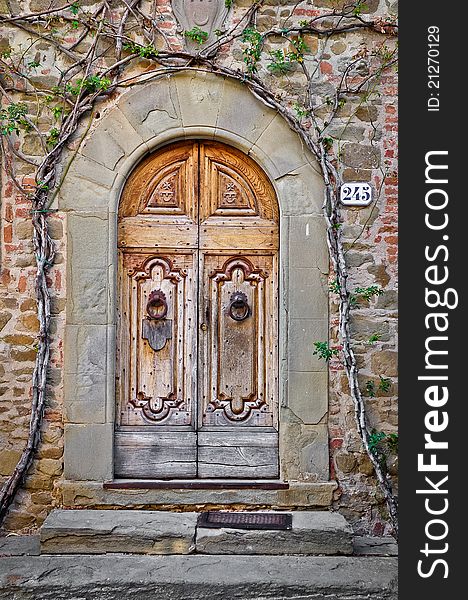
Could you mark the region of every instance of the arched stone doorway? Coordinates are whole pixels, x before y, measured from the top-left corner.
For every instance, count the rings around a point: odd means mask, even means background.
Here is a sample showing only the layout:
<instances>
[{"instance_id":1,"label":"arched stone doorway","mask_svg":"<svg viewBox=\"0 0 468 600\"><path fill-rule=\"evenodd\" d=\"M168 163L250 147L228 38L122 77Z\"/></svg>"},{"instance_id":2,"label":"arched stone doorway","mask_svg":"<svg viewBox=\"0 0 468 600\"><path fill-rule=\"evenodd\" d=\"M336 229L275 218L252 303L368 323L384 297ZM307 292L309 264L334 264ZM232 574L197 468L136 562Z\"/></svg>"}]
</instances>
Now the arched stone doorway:
<instances>
[{"instance_id":1,"label":"arched stone doorway","mask_svg":"<svg viewBox=\"0 0 468 600\"><path fill-rule=\"evenodd\" d=\"M139 505L225 503L323 506L329 504L335 484L329 481L328 446L328 398L327 365L312 354L313 341L328 339L328 254L324 221L322 216L323 186L319 169L298 138L279 115L264 106L241 84L213 75L191 72L155 80L121 95L96 122L69 168L58 198L58 207L67 214L67 313L64 359L66 410L63 495L66 506L114 505L125 506ZM183 140L210 140L226 144L252 158L266 175L274 190L279 205L278 304L278 355L279 480L289 489L259 489L189 490L152 489L147 482L130 490L116 489L114 467L115 383L118 270L117 233L118 207L125 184L138 164L160 147Z\"/></svg>"}]
</instances>

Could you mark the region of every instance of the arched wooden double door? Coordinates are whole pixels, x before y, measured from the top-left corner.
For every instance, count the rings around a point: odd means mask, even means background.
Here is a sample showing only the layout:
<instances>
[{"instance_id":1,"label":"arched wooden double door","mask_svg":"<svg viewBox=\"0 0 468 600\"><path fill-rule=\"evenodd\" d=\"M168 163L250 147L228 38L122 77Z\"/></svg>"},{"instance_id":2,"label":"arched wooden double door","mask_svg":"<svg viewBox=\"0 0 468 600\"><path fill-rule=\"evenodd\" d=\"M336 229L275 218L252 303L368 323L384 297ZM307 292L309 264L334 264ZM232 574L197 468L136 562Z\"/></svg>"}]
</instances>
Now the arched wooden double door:
<instances>
[{"instance_id":1,"label":"arched wooden double door","mask_svg":"<svg viewBox=\"0 0 468 600\"><path fill-rule=\"evenodd\" d=\"M120 203L118 231L119 273L119 330L117 344L117 418L115 438L115 476L129 478L272 478L278 477L278 358L277 354L278 270L278 208L274 190L260 167L244 153L220 143L189 141L167 146L148 157L129 178Z\"/></svg>"}]
</instances>

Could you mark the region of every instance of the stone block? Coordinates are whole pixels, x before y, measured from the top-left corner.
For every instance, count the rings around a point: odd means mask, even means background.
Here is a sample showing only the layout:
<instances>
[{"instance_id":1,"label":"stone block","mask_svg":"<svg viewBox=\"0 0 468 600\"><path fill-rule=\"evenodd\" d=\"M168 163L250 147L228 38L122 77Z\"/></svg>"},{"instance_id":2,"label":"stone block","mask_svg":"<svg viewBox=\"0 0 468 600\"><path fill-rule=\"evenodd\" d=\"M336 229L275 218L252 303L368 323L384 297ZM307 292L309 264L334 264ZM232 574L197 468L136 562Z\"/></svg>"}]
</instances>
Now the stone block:
<instances>
[{"instance_id":1,"label":"stone block","mask_svg":"<svg viewBox=\"0 0 468 600\"><path fill-rule=\"evenodd\" d=\"M352 454L347 453L344 453L336 455L335 459L336 467L344 473L351 473L357 465L356 457Z\"/></svg>"},{"instance_id":2,"label":"stone block","mask_svg":"<svg viewBox=\"0 0 468 600\"><path fill-rule=\"evenodd\" d=\"M329 267L329 257L326 236L326 226L323 217L303 216L290 216L290 238L289 245L290 267L316 267L323 273L328 273Z\"/></svg>"},{"instance_id":3,"label":"stone block","mask_svg":"<svg viewBox=\"0 0 468 600\"><path fill-rule=\"evenodd\" d=\"M328 126L326 130L326 135L338 140L342 143L345 141L356 142L362 142L364 139L365 127L357 125L349 125L349 123L345 121L346 122L337 122Z\"/></svg>"},{"instance_id":4,"label":"stone block","mask_svg":"<svg viewBox=\"0 0 468 600\"><path fill-rule=\"evenodd\" d=\"M67 175L68 180L71 181L77 177L97 184L111 189L117 174L117 173L96 161L95 159L91 159L79 154L78 154L72 163Z\"/></svg>"},{"instance_id":5,"label":"stone block","mask_svg":"<svg viewBox=\"0 0 468 600\"><path fill-rule=\"evenodd\" d=\"M241 88L241 84L226 80L224 85L221 105L217 119L217 130L228 131L240 136L253 143L257 140L276 115L276 113L263 105L252 96L246 97L242 105L242 110L239 110L239 93Z\"/></svg>"},{"instance_id":6,"label":"stone block","mask_svg":"<svg viewBox=\"0 0 468 600\"><path fill-rule=\"evenodd\" d=\"M12 318L12 314L8 312L4 311L0 312L0 332L10 320Z\"/></svg>"},{"instance_id":7,"label":"stone block","mask_svg":"<svg viewBox=\"0 0 468 600\"><path fill-rule=\"evenodd\" d=\"M388 321L383 321L379 319L372 319L372 318L356 314L352 316L351 325L351 330L352 338L357 341L368 341L369 337L374 334L379 334L379 341L384 342L390 341L390 330Z\"/></svg>"},{"instance_id":8,"label":"stone block","mask_svg":"<svg viewBox=\"0 0 468 600\"><path fill-rule=\"evenodd\" d=\"M278 493L278 506L285 508L293 506L309 508L322 508L331 507L333 500L333 492L337 489L337 485L335 481L328 481L326 482L311 482L303 483L297 482L291 485L288 490L280 490Z\"/></svg>"},{"instance_id":9,"label":"stone block","mask_svg":"<svg viewBox=\"0 0 468 600\"><path fill-rule=\"evenodd\" d=\"M175 76L174 81L177 92L183 127L195 126L200 127L216 127L219 113L222 103L224 80L216 75L205 73L193 73L189 72Z\"/></svg>"},{"instance_id":10,"label":"stone block","mask_svg":"<svg viewBox=\"0 0 468 600\"><path fill-rule=\"evenodd\" d=\"M128 510L54 510L48 516L41 529L41 554L88 554L111 553L159 554L187 554L193 551L197 514L192 512L179 513L158 511Z\"/></svg>"},{"instance_id":11,"label":"stone block","mask_svg":"<svg viewBox=\"0 0 468 600\"><path fill-rule=\"evenodd\" d=\"M372 174L372 170L360 169L346 168L343 172L342 177L344 182L367 182L371 181Z\"/></svg>"},{"instance_id":12,"label":"stone block","mask_svg":"<svg viewBox=\"0 0 468 600\"><path fill-rule=\"evenodd\" d=\"M18 450L10 448L2 448L0 451L0 476L10 476L16 466L21 455L21 450Z\"/></svg>"},{"instance_id":13,"label":"stone block","mask_svg":"<svg viewBox=\"0 0 468 600\"><path fill-rule=\"evenodd\" d=\"M317 167L307 164L279 178L275 182L278 191L281 204L281 210L283 215L317 214L318 216L322 216L323 192L323 179Z\"/></svg>"},{"instance_id":14,"label":"stone block","mask_svg":"<svg viewBox=\"0 0 468 600\"><path fill-rule=\"evenodd\" d=\"M258 150L270 159L276 169L278 178L294 171L304 165L313 163L314 159L308 152L301 142L300 138L292 132L285 120L278 114L265 129L252 148L252 152L256 154Z\"/></svg>"},{"instance_id":15,"label":"stone block","mask_svg":"<svg viewBox=\"0 0 468 600\"><path fill-rule=\"evenodd\" d=\"M86 508L92 505L126 508L145 505L152 505L161 507L172 505L189 507L196 504L205 505L234 505L255 506L264 505L283 508L294 506L313 507L330 507L333 494L337 487L336 482L331 481L312 482L290 482L288 489L274 490L250 489L226 490L168 489L115 489L103 488L102 483L93 481L61 480L59 483L64 505Z\"/></svg>"},{"instance_id":16,"label":"stone block","mask_svg":"<svg viewBox=\"0 0 468 600\"><path fill-rule=\"evenodd\" d=\"M39 535L16 535L10 536L0 537L0 557L11 556L21 556L30 555L36 556L40 554L40 539Z\"/></svg>"},{"instance_id":17,"label":"stone block","mask_svg":"<svg viewBox=\"0 0 468 600\"><path fill-rule=\"evenodd\" d=\"M153 83L137 89L124 95L119 103L119 108L124 117L128 120L140 137L145 141L153 138L168 129L181 127L180 110L178 104L177 92L172 78L168 77L167 79L160 79Z\"/></svg>"},{"instance_id":18,"label":"stone block","mask_svg":"<svg viewBox=\"0 0 468 600\"><path fill-rule=\"evenodd\" d=\"M352 250L346 252L346 263L347 267L352 268L357 268L367 263L374 264L375 258L372 253L368 253L361 251L350 251Z\"/></svg>"},{"instance_id":19,"label":"stone block","mask_svg":"<svg viewBox=\"0 0 468 600\"><path fill-rule=\"evenodd\" d=\"M108 320L108 271L107 267L98 268L82 268L75 265L69 274L68 290L69 302L69 315L68 322L74 324L105 324Z\"/></svg>"},{"instance_id":20,"label":"stone block","mask_svg":"<svg viewBox=\"0 0 468 600\"><path fill-rule=\"evenodd\" d=\"M329 333L328 328L328 321L325 319L291 319L290 321L288 345L289 349L289 367L290 371L327 371L327 362L323 359L319 359L317 355L312 355L315 350L314 342L323 342L328 340Z\"/></svg>"},{"instance_id":21,"label":"stone block","mask_svg":"<svg viewBox=\"0 0 468 600\"><path fill-rule=\"evenodd\" d=\"M64 369L65 373L79 374L88 376L92 374L103 377L105 376L106 366L106 358L107 336L113 334L113 327L85 325L81 326L73 325L67 325L65 332L65 346ZM82 383L86 384L85 378Z\"/></svg>"},{"instance_id":22,"label":"stone block","mask_svg":"<svg viewBox=\"0 0 468 600\"><path fill-rule=\"evenodd\" d=\"M376 301L375 306L376 309L383 309L398 310L398 292L395 290L384 290L383 295L379 296Z\"/></svg>"},{"instance_id":23,"label":"stone block","mask_svg":"<svg viewBox=\"0 0 468 600\"><path fill-rule=\"evenodd\" d=\"M370 169L378 167L380 163L380 154L377 148L367 145L356 143L348 143L343 145L342 152L342 159L344 164L350 167L362 169Z\"/></svg>"},{"instance_id":24,"label":"stone block","mask_svg":"<svg viewBox=\"0 0 468 600\"><path fill-rule=\"evenodd\" d=\"M291 411L305 424L318 424L324 417L328 410L328 376L327 372L290 372L288 379L288 405Z\"/></svg>"},{"instance_id":25,"label":"stone block","mask_svg":"<svg viewBox=\"0 0 468 600\"><path fill-rule=\"evenodd\" d=\"M106 185L86 180L77 173L70 177L66 177L58 195L59 200L58 205L61 210L68 210L76 212L105 211L109 210L110 189Z\"/></svg>"},{"instance_id":26,"label":"stone block","mask_svg":"<svg viewBox=\"0 0 468 600\"><path fill-rule=\"evenodd\" d=\"M354 554L360 556L398 556L398 546L394 538L387 536L383 537L371 536L355 536L353 542Z\"/></svg>"},{"instance_id":27,"label":"stone block","mask_svg":"<svg viewBox=\"0 0 468 600\"><path fill-rule=\"evenodd\" d=\"M0 600L30 600L35 599L74 600L86 598L117 600L124 598L139 600L154 598L158 600L213 600L294 599L375 600L397 600L398 562L395 557L311 556L216 556L190 555L154 556L102 555L44 556L28 558L8 557L3 559L0 577Z\"/></svg>"},{"instance_id":28,"label":"stone block","mask_svg":"<svg viewBox=\"0 0 468 600\"><path fill-rule=\"evenodd\" d=\"M328 318L328 277L316 268L302 268L292 267L289 272L289 313L292 318Z\"/></svg>"},{"instance_id":29,"label":"stone block","mask_svg":"<svg viewBox=\"0 0 468 600\"><path fill-rule=\"evenodd\" d=\"M294 554L309 555L320 554L325 555L352 554L352 529L341 514L323 511L294 511L292 515L292 530L247 530L230 528L214 529L198 527L196 538L196 552L204 554L245 554L254 555L258 554L269 555Z\"/></svg>"},{"instance_id":30,"label":"stone block","mask_svg":"<svg viewBox=\"0 0 468 600\"><path fill-rule=\"evenodd\" d=\"M315 475L317 480L328 480L329 476L329 460L328 437L328 428L326 424L324 425L306 426L303 428L304 434L311 437L310 441L302 446L301 453L301 472L306 478L309 473Z\"/></svg>"},{"instance_id":31,"label":"stone block","mask_svg":"<svg viewBox=\"0 0 468 600\"><path fill-rule=\"evenodd\" d=\"M89 214L85 213L73 213L68 216L67 223L68 247L69 257L75 267L90 268L107 267L109 262L108 255L109 240L108 239L108 213Z\"/></svg>"},{"instance_id":32,"label":"stone block","mask_svg":"<svg viewBox=\"0 0 468 600\"><path fill-rule=\"evenodd\" d=\"M361 105L356 111L356 117L362 121L367 122L372 122L377 120L378 116L378 110L377 106L373 105L365 104L367 105Z\"/></svg>"},{"instance_id":33,"label":"stone block","mask_svg":"<svg viewBox=\"0 0 468 600\"><path fill-rule=\"evenodd\" d=\"M143 138L138 134L126 118L118 108L114 108L98 123L96 128L89 136L81 151L82 155L103 165L113 171L122 158L131 154L135 149L144 144Z\"/></svg>"},{"instance_id":34,"label":"stone block","mask_svg":"<svg viewBox=\"0 0 468 600\"><path fill-rule=\"evenodd\" d=\"M398 374L398 356L397 352L386 350L374 353L371 358L371 364L373 373L377 375L381 375L385 377L396 377Z\"/></svg>"},{"instance_id":35,"label":"stone block","mask_svg":"<svg viewBox=\"0 0 468 600\"><path fill-rule=\"evenodd\" d=\"M64 477L73 480L82 480L101 481L111 479L113 474L113 423L107 424L65 424Z\"/></svg>"},{"instance_id":36,"label":"stone block","mask_svg":"<svg viewBox=\"0 0 468 600\"><path fill-rule=\"evenodd\" d=\"M65 420L72 423L106 423L106 415L107 381L104 374L89 372L83 372L76 374L68 374L66 377L66 402L64 408L65 416Z\"/></svg>"},{"instance_id":37,"label":"stone block","mask_svg":"<svg viewBox=\"0 0 468 600\"><path fill-rule=\"evenodd\" d=\"M282 475L285 480L295 480L313 482L328 481L329 475L328 429L326 424L316 425L304 425L299 422L286 422L283 418L283 424L280 430L280 450L282 470Z\"/></svg>"}]
</instances>

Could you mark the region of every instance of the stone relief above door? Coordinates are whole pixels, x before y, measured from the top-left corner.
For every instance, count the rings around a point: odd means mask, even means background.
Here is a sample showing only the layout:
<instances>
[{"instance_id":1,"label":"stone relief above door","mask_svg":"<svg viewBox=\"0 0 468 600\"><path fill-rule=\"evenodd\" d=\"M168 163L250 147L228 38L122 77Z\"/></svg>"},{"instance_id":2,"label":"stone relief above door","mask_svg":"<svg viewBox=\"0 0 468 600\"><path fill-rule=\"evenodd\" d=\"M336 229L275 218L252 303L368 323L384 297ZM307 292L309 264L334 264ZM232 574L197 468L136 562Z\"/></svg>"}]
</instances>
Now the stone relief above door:
<instances>
[{"instance_id":1,"label":"stone relief above door","mask_svg":"<svg viewBox=\"0 0 468 600\"><path fill-rule=\"evenodd\" d=\"M224 24L230 8L226 4L226 0L171 0L171 5L175 16L179 25L178 32L189 31L196 27L200 29L208 34L207 42L210 43L217 39L216 31L224 31Z\"/></svg>"},{"instance_id":2,"label":"stone relief above door","mask_svg":"<svg viewBox=\"0 0 468 600\"><path fill-rule=\"evenodd\" d=\"M221 143L188 141L167 146L148 157L129 178L120 203L118 232L120 301L117 349L117 418L115 440L115 476L142 478L274 478L278 477L278 253L279 216L275 193L265 174L255 162L241 152Z\"/></svg>"}]
</instances>

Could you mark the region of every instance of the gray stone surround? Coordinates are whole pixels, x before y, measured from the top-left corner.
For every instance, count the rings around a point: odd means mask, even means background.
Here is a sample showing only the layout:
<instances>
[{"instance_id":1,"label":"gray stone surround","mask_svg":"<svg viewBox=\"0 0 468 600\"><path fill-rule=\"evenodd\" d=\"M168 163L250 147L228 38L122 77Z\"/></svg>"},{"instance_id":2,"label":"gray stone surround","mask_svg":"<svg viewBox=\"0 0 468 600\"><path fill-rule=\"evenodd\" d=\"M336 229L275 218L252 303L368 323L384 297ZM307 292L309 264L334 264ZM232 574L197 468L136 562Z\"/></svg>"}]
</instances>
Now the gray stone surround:
<instances>
[{"instance_id":1,"label":"gray stone surround","mask_svg":"<svg viewBox=\"0 0 468 600\"><path fill-rule=\"evenodd\" d=\"M280 115L267 108L240 84L218 76L192 72L163 78L123 93L113 106L97 119L71 164L58 198L58 207L66 216L68 252L66 333L65 338L65 428L64 503L70 506L82 504L80 498L103 505L165 504L180 501L180 493L152 489L143 500L141 490L104 490L101 483L113 479L114 388L116 301L116 225L119 199L126 179L140 160L162 145L182 139L215 139L231 145L251 155L270 177L277 194L281 215L280 275L280 457L281 479L292 484L288 495L285 490L222 493L210 490L184 491L185 503L222 503L222 497L235 496L237 502L283 504L282 497L288 497L287 504L304 506L318 494L316 506L323 506L325 494L330 504L334 484L329 480L328 432L327 427L328 393L327 364L312 355L313 341L328 339L328 296L327 276L329 264L324 221L322 217L323 183L315 161Z\"/></svg>"}]
</instances>

